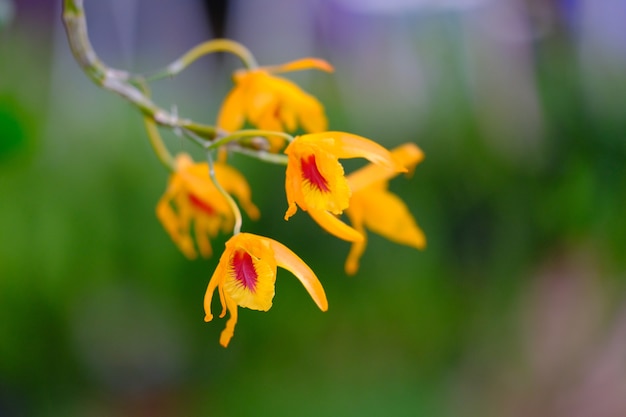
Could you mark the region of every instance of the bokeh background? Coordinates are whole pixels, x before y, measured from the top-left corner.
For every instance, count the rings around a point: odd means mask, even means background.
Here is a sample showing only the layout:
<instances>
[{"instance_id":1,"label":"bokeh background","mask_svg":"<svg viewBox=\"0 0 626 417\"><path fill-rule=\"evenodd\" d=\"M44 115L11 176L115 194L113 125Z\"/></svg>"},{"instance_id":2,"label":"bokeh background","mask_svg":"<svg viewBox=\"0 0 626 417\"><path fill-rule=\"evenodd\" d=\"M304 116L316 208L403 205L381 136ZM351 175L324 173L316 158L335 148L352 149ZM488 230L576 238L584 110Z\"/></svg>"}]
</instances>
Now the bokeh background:
<instances>
[{"instance_id":1,"label":"bokeh background","mask_svg":"<svg viewBox=\"0 0 626 417\"><path fill-rule=\"evenodd\" d=\"M283 169L238 155L231 161L247 175L263 217L257 222L245 221L244 230L282 240L314 268L326 288L331 309L321 314L294 277L280 270L273 307L267 314L241 309L235 336L227 350L217 344L225 320L203 323L202 297L218 258L188 262L177 250L155 218L154 207L168 179L149 146L139 113L118 97L93 85L72 60L60 19L61 1L0 0L0 416L521 416L616 417L626 415L626 220L626 3L621 0L373 0L160 1L136 0L85 1L91 41L99 55L110 66L146 74L162 67L196 44L212 37L226 36L247 44L261 64L275 64L306 56L319 56L335 64L336 73L306 72L288 75L326 104L331 129L351 131L391 147L412 140L427 154L412 178L393 179L390 188L404 199L428 237L428 248L422 253L372 235L359 275L346 277L342 266L350 245L322 232L303 212L284 223ZM238 61L230 55L205 57L176 78L153 83L154 100L182 115L212 123ZM163 131L171 151L197 152L193 145ZM227 236L213 242L218 253Z\"/></svg>"}]
</instances>

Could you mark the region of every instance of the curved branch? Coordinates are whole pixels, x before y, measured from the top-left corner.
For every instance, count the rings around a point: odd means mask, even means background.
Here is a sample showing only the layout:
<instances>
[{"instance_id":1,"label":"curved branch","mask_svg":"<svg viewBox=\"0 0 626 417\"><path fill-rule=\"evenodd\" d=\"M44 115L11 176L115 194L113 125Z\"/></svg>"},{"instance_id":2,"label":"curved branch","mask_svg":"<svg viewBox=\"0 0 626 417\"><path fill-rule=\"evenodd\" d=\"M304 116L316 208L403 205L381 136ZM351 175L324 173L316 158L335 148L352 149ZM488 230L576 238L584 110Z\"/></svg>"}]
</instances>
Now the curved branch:
<instances>
[{"instance_id":1,"label":"curved branch","mask_svg":"<svg viewBox=\"0 0 626 417\"><path fill-rule=\"evenodd\" d=\"M201 124L188 119L182 119L158 106L132 83L141 80L141 78L132 76L127 72L108 67L101 61L95 52L89 40L83 4L83 0L63 0L63 20L71 50L76 60L82 69L93 82L101 87L119 95L134 105L146 116L154 120L157 124L172 128L185 128L207 139L214 139L217 135L217 131L213 126Z\"/></svg>"}]
</instances>

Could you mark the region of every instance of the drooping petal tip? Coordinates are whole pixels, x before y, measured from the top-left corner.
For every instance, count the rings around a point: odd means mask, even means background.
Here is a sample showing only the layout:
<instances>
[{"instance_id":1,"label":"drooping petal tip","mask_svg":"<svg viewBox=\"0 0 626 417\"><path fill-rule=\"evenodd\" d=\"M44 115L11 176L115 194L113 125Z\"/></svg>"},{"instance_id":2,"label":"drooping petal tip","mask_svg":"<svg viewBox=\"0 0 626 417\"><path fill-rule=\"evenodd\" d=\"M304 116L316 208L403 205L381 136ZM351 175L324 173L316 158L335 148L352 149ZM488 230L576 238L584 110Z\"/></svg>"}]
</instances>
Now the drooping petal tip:
<instances>
[{"instance_id":1,"label":"drooping petal tip","mask_svg":"<svg viewBox=\"0 0 626 417\"><path fill-rule=\"evenodd\" d=\"M274 67L270 67L270 72L276 73L296 71L310 69L316 69L324 71L329 73L335 71L332 65L326 61L322 59L308 57L310 58L304 58L297 60L291 61L281 65Z\"/></svg>"},{"instance_id":2,"label":"drooping petal tip","mask_svg":"<svg viewBox=\"0 0 626 417\"><path fill-rule=\"evenodd\" d=\"M284 245L279 242L269 238L265 238L270 245L274 253L278 266L288 270L300 281L321 311L327 311L328 307L328 302L322 285L316 275L304 261L292 251Z\"/></svg>"}]
</instances>

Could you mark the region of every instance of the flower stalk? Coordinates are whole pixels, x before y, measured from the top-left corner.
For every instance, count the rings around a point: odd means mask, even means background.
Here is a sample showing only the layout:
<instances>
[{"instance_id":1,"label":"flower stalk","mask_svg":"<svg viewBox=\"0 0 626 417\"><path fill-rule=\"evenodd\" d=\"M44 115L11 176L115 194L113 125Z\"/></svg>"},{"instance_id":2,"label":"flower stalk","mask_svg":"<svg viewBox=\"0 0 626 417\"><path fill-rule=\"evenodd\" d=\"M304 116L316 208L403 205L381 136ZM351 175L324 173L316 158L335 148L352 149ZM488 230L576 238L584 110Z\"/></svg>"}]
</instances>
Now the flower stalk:
<instances>
[{"instance_id":1,"label":"flower stalk","mask_svg":"<svg viewBox=\"0 0 626 417\"><path fill-rule=\"evenodd\" d=\"M157 126L152 119L148 117L144 117L144 123L149 139L151 145L160 162L167 168L169 172L175 172L175 164L174 159L164 144L161 137L159 132Z\"/></svg>"},{"instance_id":2,"label":"flower stalk","mask_svg":"<svg viewBox=\"0 0 626 417\"><path fill-rule=\"evenodd\" d=\"M147 78L148 82L163 78L172 77L179 73L200 58L211 53L222 52L226 52L231 53L239 57L246 68L251 69L258 67L256 60L250 51L243 45L230 39L216 39L204 42L194 47L178 59L171 63L163 70Z\"/></svg>"},{"instance_id":3,"label":"flower stalk","mask_svg":"<svg viewBox=\"0 0 626 417\"><path fill-rule=\"evenodd\" d=\"M207 161L209 168L209 175L218 191L223 195L231 209L234 216L235 220L233 231L233 235L236 235L240 233L242 224L242 217L241 212L238 206L232 197L222 186L216 176L214 163L213 158L210 151L207 154Z\"/></svg>"},{"instance_id":4,"label":"flower stalk","mask_svg":"<svg viewBox=\"0 0 626 417\"><path fill-rule=\"evenodd\" d=\"M277 136L285 139L289 142L293 141L293 136L283 132L278 131L274 131L255 129L247 129L245 130L240 130L222 137L210 143L207 147L207 149L215 149L225 145L231 142L236 141L240 142L239 139L259 137L264 137ZM246 145L243 141L242 145Z\"/></svg>"}]
</instances>

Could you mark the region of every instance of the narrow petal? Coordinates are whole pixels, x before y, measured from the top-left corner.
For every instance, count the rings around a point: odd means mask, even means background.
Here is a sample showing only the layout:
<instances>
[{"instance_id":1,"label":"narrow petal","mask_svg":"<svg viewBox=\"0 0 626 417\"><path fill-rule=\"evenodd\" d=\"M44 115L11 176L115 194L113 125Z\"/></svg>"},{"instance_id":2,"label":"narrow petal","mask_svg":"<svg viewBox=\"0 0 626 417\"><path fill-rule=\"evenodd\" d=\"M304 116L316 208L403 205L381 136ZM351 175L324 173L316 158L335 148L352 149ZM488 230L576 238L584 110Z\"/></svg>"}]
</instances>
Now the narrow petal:
<instances>
[{"instance_id":1,"label":"narrow petal","mask_svg":"<svg viewBox=\"0 0 626 417\"><path fill-rule=\"evenodd\" d=\"M269 238L263 238L269 243L274 253L277 263L277 265L292 272L301 282L316 304L322 311L327 311L328 307L327 299L323 287L315 274L304 261L288 248L279 242Z\"/></svg>"},{"instance_id":2,"label":"narrow petal","mask_svg":"<svg viewBox=\"0 0 626 417\"><path fill-rule=\"evenodd\" d=\"M396 161L406 168L410 170L423 160L425 156L423 152L416 144L410 142L399 146L390 151L392 155Z\"/></svg>"},{"instance_id":3,"label":"narrow petal","mask_svg":"<svg viewBox=\"0 0 626 417\"><path fill-rule=\"evenodd\" d=\"M157 203L156 212L157 217L172 240L185 256L189 259L194 259L198 256L195 251L191 237L188 233L182 231L189 228L189 220L176 213L173 209L168 198L167 192Z\"/></svg>"},{"instance_id":4,"label":"narrow petal","mask_svg":"<svg viewBox=\"0 0 626 417\"><path fill-rule=\"evenodd\" d=\"M363 240L363 236L357 231L343 222L335 216L327 211L310 209L308 212L311 217L324 229L331 234L341 239L352 242L358 242Z\"/></svg>"},{"instance_id":5,"label":"narrow petal","mask_svg":"<svg viewBox=\"0 0 626 417\"><path fill-rule=\"evenodd\" d=\"M396 172L380 165L370 164L352 173L347 177L351 190L355 193L371 184L375 182L388 180L398 174ZM424 154L418 146L412 143L406 143L392 150L391 154L397 163L410 170L416 165L424 159Z\"/></svg>"},{"instance_id":6,"label":"narrow petal","mask_svg":"<svg viewBox=\"0 0 626 417\"><path fill-rule=\"evenodd\" d=\"M212 233L210 221L204 217L200 218L196 218L194 222L194 229L196 242L200 253L202 257L207 258L212 257L212 248L210 243L209 236L213 237L216 233Z\"/></svg>"},{"instance_id":7,"label":"narrow petal","mask_svg":"<svg viewBox=\"0 0 626 417\"><path fill-rule=\"evenodd\" d=\"M238 319L238 307L236 303L231 299L227 297L226 300L226 305L230 314L230 316L226 323L225 329L221 332L219 344L223 346L223 347L227 347L234 334L234 329Z\"/></svg>"},{"instance_id":8,"label":"narrow petal","mask_svg":"<svg viewBox=\"0 0 626 417\"><path fill-rule=\"evenodd\" d=\"M340 158L347 158L362 157L376 164L388 167L399 172L407 172L406 168L395 160L387 149L375 142L366 138L360 136L342 132L333 132L338 146L336 155Z\"/></svg>"},{"instance_id":9,"label":"narrow petal","mask_svg":"<svg viewBox=\"0 0 626 417\"><path fill-rule=\"evenodd\" d=\"M212 298L215 291L218 287L223 279L225 271L223 264L225 255L228 256L226 253L223 253L217 266L209 282L204 298L204 306L205 316L204 321L207 322L211 321L213 319L213 315L211 311ZM223 299L222 301L222 307L225 307Z\"/></svg>"},{"instance_id":10,"label":"narrow petal","mask_svg":"<svg viewBox=\"0 0 626 417\"><path fill-rule=\"evenodd\" d=\"M426 239L424 234L415 221L404 202L397 196L385 190L374 191L366 190L364 195L359 196L363 201L364 212L365 214L364 220L367 227L374 232L392 241L419 249L423 249L426 245Z\"/></svg>"},{"instance_id":11,"label":"narrow petal","mask_svg":"<svg viewBox=\"0 0 626 417\"><path fill-rule=\"evenodd\" d=\"M316 58L304 58L298 60L292 61L278 66L272 67L267 68L268 71L274 73L286 72L303 70L310 69L316 69L328 72L333 72L334 70L331 64L324 60Z\"/></svg>"},{"instance_id":12,"label":"narrow petal","mask_svg":"<svg viewBox=\"0 0 626 417\"><path fill-rule=\"evenodd\" d=\"M344 266L346 273L353 276L358 271L360 259L366 248L367 240L367 236L364 224L364 207L360 205L358 200L352 202L350 207L346 212L350 220L351 224L363 237L362 241L352 243L351 247Z\"/></svg>"},{"instance_id":13,"label":"narrow petal","mask_svg":"<svg viewBox=\"0 0 626 417\"><path fill-rule=\"evenodd\" d=\"M209 258L212 254L212 249L205 225L202 219L196 219L194 222L194 230L196 243L201 256L204 258Z\"/></svg>"},{"instance_id":14,"label":"narrow petal","mask_svg":"<svg viewBox=\"0 0 626 417\"><path fill-rule=\"evenodd\" d=\"M188 196L186 192L180 192L175 197L174 201L177 212L178 222L178 230L177 232L179 236L177 243L179 247L188 257L192 256L188 259L195 259L197 256L191 233L191 227L194 209L189 202Z\"/></svg>"},{"instance_id":15,"label":"narrow petal","mask_svg":"<svg viewBox=\"0 0 626 417\"><path fill-rule=\"evenodd\" d=\"M286 196L288 204L288 208L284 217L285 221L297 212L297 208L296 201L300 201L304 199L300 185L302 174L299 163L287 163L285 178L285 186Z\"/></svg>"},{"instance_id":16,"label":"narrow petal","mask_svg":"<svg viewBox=\"0 0 626 417\"><path fill-rule=\"evenodd\" d=\"M303 142L316 142L340 159L359 158L364 158L376 164L381 165L398 172L405 172L408 170L396 161L387 149L372 140L356 135L344 132L333 131L307 134L300 137Z\"/></svg>"}]
</instances>

